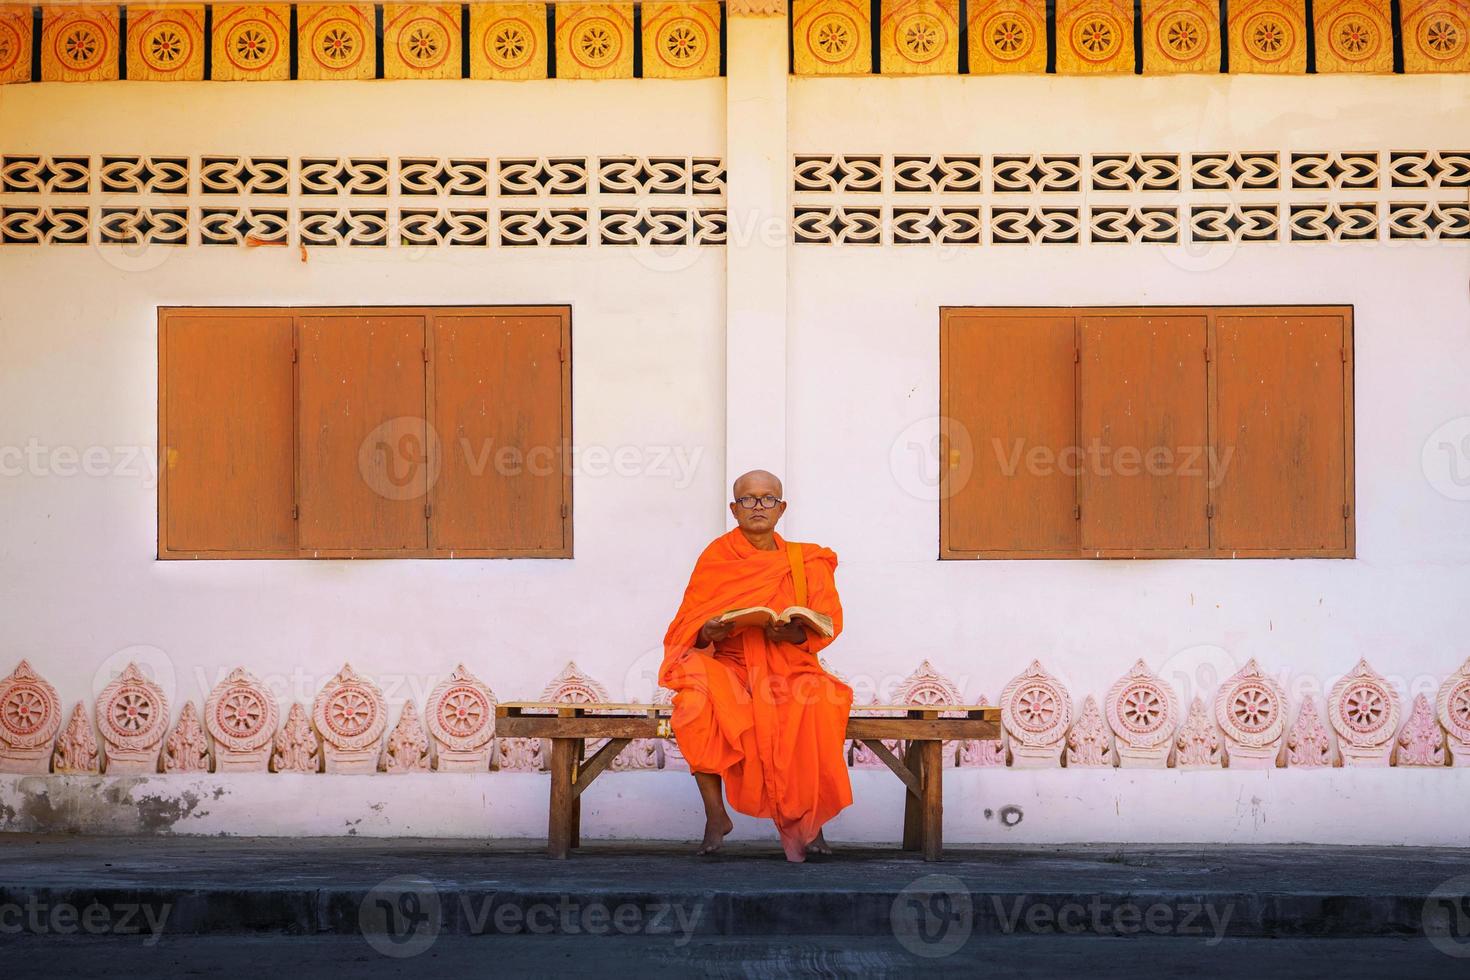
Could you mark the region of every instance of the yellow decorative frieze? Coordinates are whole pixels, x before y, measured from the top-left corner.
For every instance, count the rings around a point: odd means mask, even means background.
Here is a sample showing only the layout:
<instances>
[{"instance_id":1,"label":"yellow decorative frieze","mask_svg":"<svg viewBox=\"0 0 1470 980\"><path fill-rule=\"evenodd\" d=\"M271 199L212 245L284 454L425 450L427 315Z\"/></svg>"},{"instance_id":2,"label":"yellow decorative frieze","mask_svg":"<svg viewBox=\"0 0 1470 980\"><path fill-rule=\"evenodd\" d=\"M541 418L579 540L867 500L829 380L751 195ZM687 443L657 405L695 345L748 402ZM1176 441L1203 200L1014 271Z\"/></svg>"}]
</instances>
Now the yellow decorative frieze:
<instances>
[{"instance_id":1,"label":"yellow decorative frieze","mask_svg":"<svg viewBox=\"0 0 1470 980\"><path fill-rule=\"evenodd\" d=\"M1401 19L1405 73L1470 72L1470 0L1401 0Z\"/></svg>"},{"instance_id":2,"label":"yellow decorative frieze","mask_svg":"<svg viewBox=\"0 0 1470 980\"><path fill-rule=\"evenodd\" d=\"M1219 73L1221 50L1218 3L1214 0L1142 0L1142 25L1143 69L1146 74L1193 73Z\"/></svg>"},{"instance_id":3,"label":"yellow decorative frieze","mask_svg":"<svg viewBox=\"0 0 1470 980\"><path fill-rule=\"evenodd\" d=\"M555 8L556 18L556 61L558 78L581 79L624 79L633 77L634 49L633 12L631 4L569 4L557 3Z\"/></svg>"},{"instance_id":4,"label":"yellow decorative frieze","mask_svg":"<svg viewBox=\"0 0 1470 980\"><path fill-rule=\"evenodd\" d=\"M1133 6L1130 0L1056 0L1056 71L1061 74L1129 73L1134 72Z\"/></svg>"},{"instance_id":5,"label":"yellow decorative frieze","mask_svg":"<svg viewBox=\"0 0 1470 980\"><path fill-rule=\"evenodd\" d=\"M319 80L371 79L376 76L376 27L373 7L369 5L297 5L297 78Z\"/></svg>"},{"instance_id":6,"label":"yellow decorative frieze","mask_svg":"<svg viewBox=\"0 0 1470 980\"><path fill-rule=\"evenodd\" d=\"M128 51L127 74L130 80L153 81L198 81L204 78L205 16L203 4L190 6L128 7L127 38Z\"/></svg>"},{"instance_id":7,"label":"yellow decorative frieze","mask_svg":"<svg viewBox=\"0 0 1470 980\"><path fill-rule=\"evenodd\" d=\"M971 74L1028 73L1045 73L1047 64L1046 9L1044 0L996 0L990 3L973 2L968 7L969 22L968 27L969 65Z\"/></svg>"},{"instance_id":8,"label":"yellow decorative frieze","mask_svg":"<svg viewBox=\"0 0 1470 980\"><path fill-rule=\"evenodd\" d=\"M1393 33L1390 0L1318 0L1314 5L1314 26L1316 42L1316 68L1319 73L1343 72L1391 73L1393 69Z\"/></svg>"},{"instance_id":9,"label":"yellow decorative frieze","mask_svg":"<svg viewBox=\"0 0 1470 980\"><path fill-rule=\"evenodd\" d=\"M384 77L390 79L445 79L461 77L461 23L459 6L444 4L386 4L383 8Z\"/></svg>"},{"instance_id":10,"label":"yellow decorative frieze","mask_svg":"<svg viewBox=\"0 0 1470 980\"><path fill-rule=\"evenodd\" d=\"M0 5L0 84L31 81L33 33L32 9L28 6L13 5Z\"/></svg>"},{"instance_id":11,"label":"yellow decorative frieze","mask_svg":"<svg viewBox=\"0 0 1470 980\"><path fill-rule=\"evenodd\" d=\"M795 73L801 75L845 75L868 74L872 69L870 6L866 3L857 3L850 0L794 0L792 41Z\"/></svg>"},{"instance_id":12,"label":"yellow decorative frieze","mask_svg":"<svg viewBox=\"0 0 1470 980\"><path fill-rule=\"evenodd\" d=\"M959 40L959 0L891 0L882 5L880 29L880 67L883 74L954 74L958 72Z\"/></svg>"},{"instance_id":13,"label":"yellow decorative frieze","mask_svg":"<svg viewBox=\"0 0 1470 980\"><path fill-rule=\"evenodd\" d=\"M528 80L547 78L547 54L549 49L546 5L541 3L519 4L487 3L473 3L470 7L470 77L478 79Z\"/></svg>"},{"instance_id":14,"label":"yellow decorative frieze","mask_svg":"<svg viewBox=\"0 0 1470 980\"><path fill-rule=\"evenodd\" d=\"M214 6L212 30L212 55L211 78L223 81L282 81L290 78L290 5L275 5Z\"/></svg>"},{"instance_id":15,"label":"yellow decorative frieze","mask_svg":"<svg viewBox=\"0 0 1470 980\"><path fill-rule=\"evenodd\" d=\"M645 3L642 8L643 75L649 78L705 78L718 76L720 57L720 12L717 0L711 2L679 3Z\"/></svg>"},{"instance_id":16,"label":"yellow decorative frieze","mask_svg":"<svg viewBox=\"0 0 1470 980\"><path fill-rule=\"evenodd\" d=\"M43 13L43 23L41 56L42 80L72 82L115 80L119 78L119 8L110 6L46 8Z\"/></svg>"},{"instance_id":17,"label":"yellow decorative frieze","mask_svg":"<svg viewBox=\"0 0 1470 980\"><path fill-rule=\"evenodd\" d=\"M1303 4L1298 0L1231 0L1227 9L1227 22L1229 37L1229 66L1232 74L1264 73L1269 74L1305 73L1307 63L1305 14Z\"/></svg>"}]
</instances>

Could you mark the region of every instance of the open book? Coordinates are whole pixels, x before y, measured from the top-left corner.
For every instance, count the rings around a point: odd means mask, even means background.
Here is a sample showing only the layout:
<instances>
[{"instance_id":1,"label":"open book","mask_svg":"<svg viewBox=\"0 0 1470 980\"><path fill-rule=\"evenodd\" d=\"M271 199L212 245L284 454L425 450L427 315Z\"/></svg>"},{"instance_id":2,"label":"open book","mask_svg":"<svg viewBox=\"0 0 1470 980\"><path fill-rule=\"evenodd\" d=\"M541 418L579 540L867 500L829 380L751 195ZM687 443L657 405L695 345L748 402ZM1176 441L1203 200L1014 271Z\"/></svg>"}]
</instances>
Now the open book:
<instances>
[{"instance_id":1,"label":"open book","mask_svg":"<svg viewBox=\"0 0 1470 980\"><path fill-rule=\"evenodd\" d=\"M770 623L781 627L794 621L828 639L835 635L831 617L803 606L791 606L779 612L767 607L759 606L730 610L719 616L719 622L732 624L736 627L754 626L763 627Z\"/></svg>"}]
</instances>

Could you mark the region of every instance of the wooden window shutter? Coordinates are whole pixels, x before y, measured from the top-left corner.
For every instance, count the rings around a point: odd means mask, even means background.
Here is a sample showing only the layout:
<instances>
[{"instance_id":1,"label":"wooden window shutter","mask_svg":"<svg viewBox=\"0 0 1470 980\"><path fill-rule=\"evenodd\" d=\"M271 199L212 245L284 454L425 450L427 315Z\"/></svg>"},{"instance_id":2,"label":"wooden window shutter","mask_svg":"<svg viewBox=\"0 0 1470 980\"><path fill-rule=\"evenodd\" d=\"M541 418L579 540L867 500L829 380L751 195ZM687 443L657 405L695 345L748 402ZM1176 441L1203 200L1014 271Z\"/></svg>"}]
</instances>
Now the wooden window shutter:
<instances>
[{"instance_id":1,"label":"wooden window shutter","mask_svg":"<svg viewBox=\"0 0 1470 980\"><path fill-rule=\"evenodd\" d=\"M570 555L569 472L569 310L440 312L433 319L433 421L441 461L432 490L431 546L436 554Z\"/></svg>"},{"instance_id":2,"label":"wooden window shutter","mask_svg":"<svg viewBox=\"0 0 1470 980\"><path fill-rule=\"evenodd\" d=\"M290 315L277 311L170 311L160 314L160 428L161 456L159 547L160 557L262 557L294 554L296 546L293 473L294 386L292 357L293 323Z\"/></svg>"},{"instance_id":3,"label":"wooden window shutter","mask_svg":"<svg viewBox=\"0 0 1470 980\"><path fill-rule=\"evenodd\" d=\"M1080 469L1081 546L1084 551L1111 553L1208 551L1209 545L1207 449L1209 445L1206 348L1208 332L1205 316L1142 313L1119 315L1089 315L1079 318L1080 352L1078 434L1082 457Z\"/></svg>"},{"instance_id":4,"label":"wooden window shutter","mask_svg":"<svg viewBox=\"0 0 1470 980\"><path fill-rule=\"evenodd\" d=\"M1216 328L1218 353L1216 369L1218 482L1214 526L1216 548L1225 551L1342 554L1351 550L1351 323L1346 313L1277 312L1268 309L1218 317Z\"/></svg>"},{"instance_id":5,"label":"wooden window shutter","mask_svg":"<svg viewBox=\"0 0 1470 980\"><path fill-rule=\"evenodd\" d=\"M940 477L942 554L1002 557L1077 551L1076 478L1064 461L1075 441L1076 341L1074 318L1063 311L1045 312L946 310L941 339L941 416Z\"/></svg>"},{"instance_id":6,"label":"wooden window shutter","mask_svg":"<svg viewBox=\"0 0 1470 980\"><path fill-rule=\"evenodd\" d=\"M402 315L356 311L348 313L303 313L299 318L299 454L300 546L304 555L367 555L427 549L429 460L426 426L426 316L419 314Z\"/></svg>"}]
</instances>

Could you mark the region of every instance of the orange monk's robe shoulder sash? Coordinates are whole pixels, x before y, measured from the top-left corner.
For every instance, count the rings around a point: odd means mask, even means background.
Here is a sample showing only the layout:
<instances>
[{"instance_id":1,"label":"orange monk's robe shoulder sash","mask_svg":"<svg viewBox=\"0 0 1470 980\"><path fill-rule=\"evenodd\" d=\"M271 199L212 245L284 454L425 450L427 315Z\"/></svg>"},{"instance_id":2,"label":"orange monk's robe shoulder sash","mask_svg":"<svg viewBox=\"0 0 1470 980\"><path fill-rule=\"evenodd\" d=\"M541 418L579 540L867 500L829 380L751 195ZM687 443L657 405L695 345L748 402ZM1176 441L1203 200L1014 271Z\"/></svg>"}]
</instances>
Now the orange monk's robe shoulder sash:
<instances>
[{"instance_id":1,"label":"orange monk's robe shoulder sash","mask_svg":"<svg viewBox=\"0 0 1470 980\"><path fill-rule=\"evenodd\" d=\"M787 553L792 572L794 590L795 594L795 605L805 607L807 603L807 585L802 546L799 542L787 542Z\"/></svg>"}]
</instances>

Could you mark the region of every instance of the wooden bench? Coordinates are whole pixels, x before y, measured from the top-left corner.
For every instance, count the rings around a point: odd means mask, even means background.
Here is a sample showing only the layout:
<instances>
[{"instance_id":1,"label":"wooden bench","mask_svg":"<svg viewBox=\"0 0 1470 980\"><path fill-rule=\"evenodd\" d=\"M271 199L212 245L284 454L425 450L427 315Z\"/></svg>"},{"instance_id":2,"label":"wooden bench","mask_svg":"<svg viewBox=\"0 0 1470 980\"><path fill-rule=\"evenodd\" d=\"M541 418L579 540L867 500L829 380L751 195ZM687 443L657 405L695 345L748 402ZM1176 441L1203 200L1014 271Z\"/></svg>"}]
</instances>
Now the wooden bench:
<instances>
[{"instance_id":1,"label":"wooden bench","mask_svg":"<svg viewBox=\"0 0 1470 980\"><path fill-rule=\"evenodd\" d=\"M496 736L548 739L551 781L547 849L550 856L564 859L580 842L580 796L609 767L619 752L636 738L671 738L671 706L642 704L523 702L506 702L497 707ZM937 861L942 856L942 742L955 740L999 738L999 708L964 704L952 706L864 705L848 721L846 736L867 746L904 784L906 788L903 849L921 851L926 861ZM905 741L905 760L901 760L882 743L884 739ZM587 740L608 739L591 758L584 757ZM888 717L867 715L887 712Z\"/></svg>"}]
</instances>

